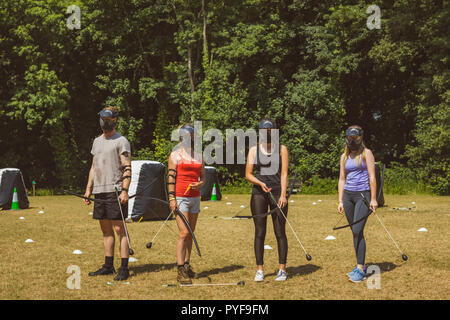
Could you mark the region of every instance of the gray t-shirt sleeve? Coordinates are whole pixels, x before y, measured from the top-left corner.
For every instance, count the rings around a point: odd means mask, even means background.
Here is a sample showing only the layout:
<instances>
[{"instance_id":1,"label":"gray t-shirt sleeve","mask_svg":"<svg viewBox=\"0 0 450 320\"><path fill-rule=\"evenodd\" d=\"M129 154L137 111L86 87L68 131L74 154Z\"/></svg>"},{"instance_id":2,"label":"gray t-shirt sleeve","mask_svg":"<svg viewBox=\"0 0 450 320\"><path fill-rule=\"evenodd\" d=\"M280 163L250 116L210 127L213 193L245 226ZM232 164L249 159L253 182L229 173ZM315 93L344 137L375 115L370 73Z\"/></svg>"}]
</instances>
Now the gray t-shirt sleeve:
<instances>
[{"instance_id":1,"label":"gray t-shirt sleeve","mask_svg":"<svg viewBox=\"0 0 450 320\"><path fill-rule=\"evenodd\" d=\"M121 155L125 152L127 152L131 154L131 149L129 141L124 137L123 136L120 140L119 147L119 154Z\"/></svg>"},{"instance_id":2,"label":"gray t-shirt sleeve","mask_svg":"<svg viewBox=\"0 0 450 320\"><path fill-rule=\"evenodd\" d=\"M91 152L92 155L95 155L96 151L96 143L97 139L95 139L92 145Z\"/></svg>"}]
</instances>

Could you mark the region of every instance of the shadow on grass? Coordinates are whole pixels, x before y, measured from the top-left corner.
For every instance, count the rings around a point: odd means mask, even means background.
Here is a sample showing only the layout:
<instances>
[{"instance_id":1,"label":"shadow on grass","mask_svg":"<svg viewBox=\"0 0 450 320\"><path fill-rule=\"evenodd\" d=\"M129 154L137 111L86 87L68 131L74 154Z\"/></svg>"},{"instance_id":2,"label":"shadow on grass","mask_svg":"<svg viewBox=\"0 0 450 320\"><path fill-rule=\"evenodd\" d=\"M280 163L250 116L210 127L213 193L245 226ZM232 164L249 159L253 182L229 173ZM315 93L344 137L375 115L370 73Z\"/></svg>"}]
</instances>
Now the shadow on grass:
<instances>
[{"instance_id":1,"label":"shadow on grass","mask_svg":"<svg viewBox=\"0 0 450 320\"><path fill-rule=\"evenodd\" d=\"M202 278L209 278L209 276L223 273L230 272L244 268L244 266L240 265L232 265L228 266L220 268L215 268L208 271L204 271L200 273L199 272L196 276L197 279Z\"/></svg>"},{"instance_id":2,"label":"shadow on grass","mask_svg":"<svg viewBox=\"0 0 450 320\"><path fill-rule=\"evenodd\" d=\"M176 268L176 263L172 263L170 264L148 264L137 266L133 266L129 267L129 270L133 272L135 275L143 273L157 272L171 269Z\"/></svg>"},{"instance_id":3,"label":"shadow on grass","mask_svg":"<svg viewBox=\"0 0 450 320\"><path fill-rule=\"evenodd\" d=\"M379 267L381 273L389 272L393 270L399 266L391 262L369 262L371 263L366 263L367 268L368 267L372 265L375 265Z\"/></svg>"},{"instance_id":4,"label":"shadow on grass","mask_svg":"<svg viewBox=\"0 0 450 320\"><path fill-rule=\"evenodd\" d=\"M19 210L3 209L4 208L0 207L0 211L5 212L5 213L8 212L16 212L25 210L34 209L44 209L43 205L42 207L30 207L32 206L29 207L24 209L20 208Z\"/></svg>"},{"instance_id":5,"label":"shadow on grass","mask_svg":"<svg viewBox=\"0 0 450 320\"><path fill-rule=\"evenodd\" d=\"M311 264L306 264L308 265L295 266L287 267L286 270L289 277L301 276L305 276L306 275L311 274L319 270L320 268L319 266ZM275 273L267 274L267 276L272 276L277 275L278 269Z\"/></svg>"}]
</instances>

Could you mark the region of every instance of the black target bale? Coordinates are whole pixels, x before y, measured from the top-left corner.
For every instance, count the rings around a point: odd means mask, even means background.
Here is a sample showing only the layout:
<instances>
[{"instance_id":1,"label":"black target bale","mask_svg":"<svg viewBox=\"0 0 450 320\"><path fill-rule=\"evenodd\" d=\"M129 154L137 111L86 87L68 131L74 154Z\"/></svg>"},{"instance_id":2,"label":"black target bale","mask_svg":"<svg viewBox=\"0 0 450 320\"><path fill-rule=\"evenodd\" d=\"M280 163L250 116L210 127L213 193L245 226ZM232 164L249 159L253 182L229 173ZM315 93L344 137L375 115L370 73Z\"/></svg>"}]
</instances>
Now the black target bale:
<instances>
[{"instance_id":1,"label":"black target bale","mask_svg":"<svg viewBox=\"0 0 450 320\"><path fill-rule=\"evenodd\" d=\"M6 168L4 169L0 169L0 206L3 210L7 210L11 209L12 203L13 198L14 188L16 188L18 199L19 209L25 209L29 208L29 202L27 192L22 174L20 170L15 168Z\"/></svg>"},{"instance_id":2,"label":"black target bale","mask_svg":"<svg viewBox=\"0 0 450 320\"><path fill-rule=\"evenodd\" d=\"M166 182L166 167L159 162L144 160L136 160L132 162L132 178L129 190L129 194L139 194L134 198L130 199L128 209L129 216L134 221L165 220L170 213L169 205L153 199L149 199L148 197L159 199L164 201L168 201Z\"/></svg>"}]
</instances>

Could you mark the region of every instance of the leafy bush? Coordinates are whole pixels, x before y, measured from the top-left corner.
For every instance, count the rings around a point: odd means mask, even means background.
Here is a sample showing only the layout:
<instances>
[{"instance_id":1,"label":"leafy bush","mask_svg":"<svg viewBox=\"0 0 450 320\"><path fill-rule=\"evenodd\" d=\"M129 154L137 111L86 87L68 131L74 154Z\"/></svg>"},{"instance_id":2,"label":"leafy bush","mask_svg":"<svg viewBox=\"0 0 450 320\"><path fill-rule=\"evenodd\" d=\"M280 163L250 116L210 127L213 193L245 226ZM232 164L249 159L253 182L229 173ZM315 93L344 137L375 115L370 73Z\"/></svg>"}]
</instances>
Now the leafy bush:
<instances>
[{"instance_id":1,"label":"leafy bush","mask_svg":"<svg viewBox=\"0 0 450 320\"><path fill-rule=\"evenodd\" d=\"M35 193L37 197L38 196L51 196L55 195L55 194L54 190L50 189L44 189L38 188ZM32 191L28 191L30 197L32 195Z\"/></svg>"},{"instance_id":2,"label":"leafy bush","mask_svg":"<svg viewBox=\"0 0 450 320\"><path fill-rule=\"evenodd\" d=\"M135 154L133 154L132 160L154 160L154 152L149 148L143 148L138 150L137 151Z\"/></svg>"},{"instance_id":3,"label":"leafy bush","mask_svg":"<svg viewBox=\"0 0 450 320\"><path fill-rule=\"evenodd\" d=\"M238 177L231 180L231 179L227 181L222 185L222 183L220 187L223 194L250 194L252 189L252 184L248 182L245 178L246 177Z\"/></svg>"},{"instance_id":4,"label":"leafy bush","mask_svg":"<svg viewBox=\"0 0 450 320\"><path fill-rule=\"evenodd\" d=\"M302 185L300 192L302 194L333 194L337 193L338 179L330 178L322 178L316 175L311 178L305 181Z\"/></svg>"},{"instance_id":5,"label":"leafy bush","mask_svg":"<svg viewBox=\"0 0 450 320\"><path fill-rule=\"evenodd\" d=\"M446 173L446 177L438 176L434 179L432 179L431 184L431 188L433 192L434 193L440 195L449 195L450 193L450 173L447 169Z\"/></svg>"},{"instance_id":6,"label":"leafy bush","mask_svg":"<svg viewBox=\"0 0 450 320\"><path fill-rule=\"evenodd\" d=\"M430 187L420 179L418 177L416 172L408 167L402 166L399 164L395 162L391 163L391 167L387 167L385 173L385 179L383 189L384 193L391 194L407 194L426 193L430 193Z\"/></svg>"}]
</instances>

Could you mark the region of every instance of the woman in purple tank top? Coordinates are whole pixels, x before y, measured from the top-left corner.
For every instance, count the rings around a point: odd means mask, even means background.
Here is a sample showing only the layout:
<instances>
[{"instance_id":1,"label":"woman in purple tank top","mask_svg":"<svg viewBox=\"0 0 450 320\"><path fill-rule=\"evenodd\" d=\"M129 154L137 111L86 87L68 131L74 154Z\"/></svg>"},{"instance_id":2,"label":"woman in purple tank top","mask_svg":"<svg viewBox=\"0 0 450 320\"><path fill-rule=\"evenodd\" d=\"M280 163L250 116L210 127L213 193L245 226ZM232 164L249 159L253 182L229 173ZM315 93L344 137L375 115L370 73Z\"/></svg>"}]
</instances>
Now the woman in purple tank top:
<instances>
[{"instance_id":1,"label":"woman in purple tank top","mask_svg":"<svg viewBox=\"0 0 450 320\"><path fill-rule=\"evenodd\" d=\"M338 212L341 214L345 214L349 224L362 218L368 214L368 209L362 200L361 193L368 199L370 198L370 207L374 212L378 206L376 198L375 160L371 151L365 147L363 140L363 131L361 127L354 125L346 129L346 143L345 150L340 159L340 174L338 186L339 197ZM367 218L351 226L353 237L353 242L356 255L357 265L348 275L351 282L361 282L365 277L365 264L366 244L364 236L364 228Z\"/></svg>"}]
</instances>

